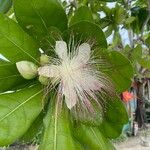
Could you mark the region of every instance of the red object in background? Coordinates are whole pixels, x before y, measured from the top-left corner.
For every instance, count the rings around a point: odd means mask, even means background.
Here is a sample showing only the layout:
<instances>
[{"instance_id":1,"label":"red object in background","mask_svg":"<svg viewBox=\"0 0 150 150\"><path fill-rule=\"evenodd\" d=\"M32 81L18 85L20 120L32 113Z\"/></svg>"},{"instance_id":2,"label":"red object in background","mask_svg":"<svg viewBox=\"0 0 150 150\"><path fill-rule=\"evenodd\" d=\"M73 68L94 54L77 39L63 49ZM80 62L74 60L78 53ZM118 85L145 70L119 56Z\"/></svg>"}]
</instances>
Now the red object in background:
<instances>
[{"instance_id":1,"label":"red object in background","mask_svg":"<svg viewBox=\"0 0 150 150\"><path fill-rule=\"evenodd\" d=\"M126 103L127 102L133 99L134 98L136 97L131 93L127 91L126 91L122 93L123 99Z\"/></svg>"}]
</instances>

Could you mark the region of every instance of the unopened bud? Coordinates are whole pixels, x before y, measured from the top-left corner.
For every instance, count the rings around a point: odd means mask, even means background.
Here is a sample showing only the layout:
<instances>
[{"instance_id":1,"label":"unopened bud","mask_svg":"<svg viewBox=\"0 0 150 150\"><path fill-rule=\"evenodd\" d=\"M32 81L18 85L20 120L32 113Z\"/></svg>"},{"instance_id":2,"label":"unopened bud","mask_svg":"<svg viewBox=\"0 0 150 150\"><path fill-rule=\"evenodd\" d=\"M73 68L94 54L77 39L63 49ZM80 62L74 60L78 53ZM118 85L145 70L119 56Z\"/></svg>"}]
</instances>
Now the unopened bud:
<instances>
[{"instance_id":1,"label":"unopened bud","mask_svg":"<svg viewBox=\"0 0 150 150\"><path fill-rule=\"evenodd\" d=\"M40 76L39 77L39 81L40 81L42 85L48 85L49 83L49 78L48 77Z\"/></svg>"},{"instance_id":2,"label":"unopened bud","mask_svg":"<svg viewBox=\"0 0 150 150\"><path fill-rule=\"evenodd\" d=\"M27 61L19 61L21 62L17 62L16 65L19 72L25 79L32 79L36 77L38 73L37 70L38 70L38 66L31 62Z\"/></svg>"},{"instance_id":3,"label":"unopened bud","mask_svg":"<svg viewBox=\"0 0 150 150\"><path fill-rule=\"evenodd\" d=\"M42 66L43 65L48 64L50 60L49 56L48 56L44 54L42 54L40 58L40 62Z\"/></svg>"}]
</instances>

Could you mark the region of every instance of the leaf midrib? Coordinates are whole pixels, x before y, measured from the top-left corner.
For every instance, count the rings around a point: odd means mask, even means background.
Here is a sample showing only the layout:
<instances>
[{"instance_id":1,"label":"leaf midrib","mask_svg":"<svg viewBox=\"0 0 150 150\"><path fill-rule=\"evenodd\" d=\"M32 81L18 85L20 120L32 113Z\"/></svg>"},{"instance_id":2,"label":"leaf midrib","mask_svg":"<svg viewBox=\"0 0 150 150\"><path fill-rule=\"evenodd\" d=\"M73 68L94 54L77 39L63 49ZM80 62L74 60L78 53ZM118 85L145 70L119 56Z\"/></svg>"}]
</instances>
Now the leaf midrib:
<instances>
[{"instance_id":1,"label":"leaf midrib","mask_svg":"<svg viewBox=\"0 0 150 150\"><path fill-rule=\"evenodd\" d=\"M31 1L31 3L30 3L33 9L41 21L41 22L48 33L48 29L46 25L44 20L40 14L37 10L37 9L34 3Z\"/></svg>"},{"instance_id":2,"label":"leaf midrib","mask_svg":"<svg viewBox=\"0 0 150 150\"><path fill-rule=\"evenodd\" d=\"M9 78L18 77L22 75L19 74L15 74L17 75L13 75L5 77L0 78L0 80L6 79Z\"/></svg>"},{"instance_id":3,"label":"leaf midrib","mask_svg":"<svg viewBox=\"0 0 150 150\"><path fill-rule=\"evenodd\" d=\"M57 150L57 127L58 121L57 123L58 119L58 101L57 99L56 106L55 115L55 119L54 123L55 123L54 136L54 150Z\"/></svg>"},{"instance_id":4,"label":"leaf midrib","mask_svg":"<svg viewBox=\"0 0 150 150\"><path fill-rule=\"evenodd\" d=\"M2 121L11 115L17 110L21 107L28 102L34 97L41 93L43 90L40 90L40 91L31 96L26 100L20 104L14 109L8 113L6 114L5 115L5 116L0 119L0 123Z\"/></svg>"}]
</instances>

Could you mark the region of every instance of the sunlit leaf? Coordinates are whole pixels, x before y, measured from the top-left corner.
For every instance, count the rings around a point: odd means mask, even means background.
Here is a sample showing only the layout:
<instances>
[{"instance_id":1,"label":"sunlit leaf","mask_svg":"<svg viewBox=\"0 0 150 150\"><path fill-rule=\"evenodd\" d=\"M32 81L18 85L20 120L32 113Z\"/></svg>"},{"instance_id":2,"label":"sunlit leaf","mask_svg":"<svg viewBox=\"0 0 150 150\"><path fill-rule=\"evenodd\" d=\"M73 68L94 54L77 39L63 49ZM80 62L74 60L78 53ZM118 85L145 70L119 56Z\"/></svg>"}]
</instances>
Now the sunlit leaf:
<instances>
[{"instance_id":1,"label":"sunlit leaf","mask_svg":"<svg viewBox=\"0 0 150 150\"><path fill-rule=\"evenodd\" d=\"M18 71L17 72L16 65L6 61L0 59L0 92L5 92L3 91L11 90L18 86L19 85L21 85L26 83L27 84L26 80L22 78Z\"/></svg>"},{"instance_id":2,"label":"sunlit leaf","mask_svg":"<svg viewBox=\"0 0 150 150\"><path fill-rule=\"evenodd\" d=\"M30 127L27 131L19 140L22 142L30 142L34 140L34 137L35 139L37 135L38 137L38 133L40 135L42 131L43 125L43 120L42 122L44 115L44 114L42 111L39 115L34 121Z\"/></svg>"},{"instance_id":3,"label":"sunlit leaf","mask_svg":"<svg viewBox=\"0 0 150 150\"><path fill-rule=\"evenodd\" d=\"M103 136L103 135L98 128L94 127L87 126L83 125L78 126L80 127L75 128L74 132L74 136L83 144L86 150L115 150L115 149L108 139Z\"/></svg>"},{"instance_id":4,"label":"sunlit leaf","mask_svg":"<svg viewBox=\"0 0 150 150\"><path fill-rule=\"evenodd\" d=\"M70 127L71 122L70 122L68 110L65 110L65 108L61 108L60 104L57 102L55 105L56 100L55 99L53 99L57 97L53 97L52 99L51 97L50 107L49 105L48 111L44 120L44 128L42 141L40 145L39 150L76 150L76 149L81 150L82 148L79 144L78 142L74 141L74 140L71 133L71 125Z\"/></svg>"},{"instance_id":5,"label":"sunlit leaf","mask_svg":"<svg viewBox=\"0 0 150 150\"><path fill-rule=\"evenodd\" d=\"M128 117L127 112L123 103L120 99L116 97L112 97L106 96L107 101L106 104L106 109L104 113L104 119L102 123L99 128L105 137L112 139L113 138L117 138L122 132L123 125L127 123L128 121Z\"/></svg>"},{"instance_id":6,"label":"sunlit leaf","mask_svg":"<svg viewBox=\"0 0 150 150\"><path fill-rule=\"evenodd\" d=\"M4 146L8 145L12 143L24 134L28 129L32 123L36 118L38 116L42 109L41 98L42 100L42 93L41 86L37 85L29 88L24 89L17 92L11 93L1 94L0 97L0 146Z\"/></svg>"},{"instance_id":7,"label":"sunlit leaf","mask_svg":"<svg viewBox=\"0 0 150 150\"><path fill-rule=\"evenodd\" d=\"M9 60L14 63L18 62L16 61L27 60L32 61L37 63L37 57L38 57L40 53L38 49L38 44L28 35L19 27L19 25L12 20L5 16L1 14L0 15L0 54L1 54L7 58Z\"/></svg>"},{"instance_id":8,"label":"sunlit leaf","mask_svg":"<svg viewBox=\"0 0 150 150\"><path fill-rule=\"evenodd\" d=\"M66 39L67 40L71 40L69 39L74 38L75 41L79 42L83 41L81 42L90 41L92 43L94 43L94 46L99 47L102 49L108 48L107 47L107 42L104 34L101 28L97 25L93 23L86 21L82 21L77 23L70 26L70 27L64 34L64 35Z\"/></svg>"},{"instance_id":9,"label":"sunlit leaf","mask_svg":"<svg viewBox=\"0 0 150 150\"><path fill-rule=\"evenodd\" d=\"M80 6L82 7L78 8L73 17L71 18L70 25L72 25L81 21L85 21L94 22L92 14L92 11L86 6Z\"/></svg>"},{"instance_id":10,"label":"sunlit leaf","mask_svg":"<svg viewBox=\"0 0 150 150\"><path fill-rule=\"evenodd\" d=\"M119 93L124 91L129 88L131 84L131 80L133 76L133 69L131 64L129 60L119 52L115 51L114 51L107 53L103 56L106 60L109 65L110 63L110 68L108 68L105 72L111 79L114 83L116 87L116 88Z\"/></svg>"},{"instance_id":11,"label":"sunlit leaf","mask_svg":"<svg viewBox=\"0 0 150 150\"><path fill-rule=\"evenodd\" d=\"M19 23L23 28L26 31L36 38L42 39L44 35L45 36L48 35L49 31L49 27L53 26L58 28L58 29L62 31L66 29L67 29L67 19L66 14L62 6L61 5L59 0L14 0L14 4L15 14L17 19Z\"/></svg>"}]
</instances>

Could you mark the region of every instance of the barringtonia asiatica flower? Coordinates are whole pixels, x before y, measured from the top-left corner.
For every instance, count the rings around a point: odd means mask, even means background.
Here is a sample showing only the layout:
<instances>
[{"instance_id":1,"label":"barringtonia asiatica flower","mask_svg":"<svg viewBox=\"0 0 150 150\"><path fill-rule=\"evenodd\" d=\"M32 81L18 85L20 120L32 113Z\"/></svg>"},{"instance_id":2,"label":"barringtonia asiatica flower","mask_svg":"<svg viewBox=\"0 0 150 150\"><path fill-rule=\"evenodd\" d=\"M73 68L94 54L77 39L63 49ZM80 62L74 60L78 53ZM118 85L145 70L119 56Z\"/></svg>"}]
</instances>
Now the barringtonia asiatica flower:
<instances>
[{"instance_id":1,"label":"barringtonia asiatica flower","mask_svg":"<svg viewBox=\"0 0 150 150\"><path fill-rule=\"evenodd\" d=\"M75 48L71 51L70 52L67 48L67 44L63 41L56 41L55 49L56 55L57 53L58 58L51 58L52 62L43 66L38 69L38 74L41 76L46 77L51 79L51 84L54 85L58 85L58 98L63 100L64 97L67 106L70 110L72 108L79 103L88 109L92 109L91 104L91 99L95 101L97 104L101 104L97 95L98 92L110 92L112 87L112 85L108 78L96 67L101 62L97 60L92 57L92 53L90 45L87 43L83 43Z\"/></svg>"}]
</instances>

